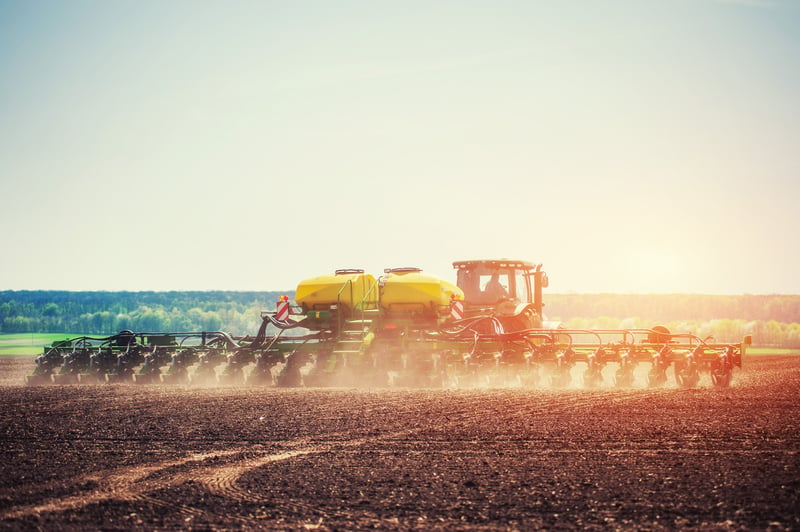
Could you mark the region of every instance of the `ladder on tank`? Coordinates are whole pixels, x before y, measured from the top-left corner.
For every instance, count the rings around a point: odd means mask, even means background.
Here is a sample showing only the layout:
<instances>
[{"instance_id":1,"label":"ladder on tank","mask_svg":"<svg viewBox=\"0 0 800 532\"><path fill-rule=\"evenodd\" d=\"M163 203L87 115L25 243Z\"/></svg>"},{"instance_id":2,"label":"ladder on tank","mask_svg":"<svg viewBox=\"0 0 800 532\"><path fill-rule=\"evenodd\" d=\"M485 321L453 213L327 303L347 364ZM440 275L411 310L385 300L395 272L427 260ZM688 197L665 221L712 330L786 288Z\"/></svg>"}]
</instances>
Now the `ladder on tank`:
<instances>
[{"instance_id":1,"label":"ladder on tank","mask_svg":"<svg viewBox=\"0 0 800 532\"><path fill-rule=\"evenodd\" d=\"M343 319L339 322L338 337L333 350L333 355L342 362L343 367L361 366L367 349L374 338L374 327L380 313L376 299L372 299L371 295L378 290L378 280L375 281L358 304L355 305L355 310L351 316ZM348 286L352 292L352 281L348 280L339 292L339 300Z\"/></svg>"},{"instance_id":2,"label":"ladder on tank","mask_svg":"<svg viewBox=\"0 0 800 532\"><path fill-rule=\"evenodd\" d=\"M374 325L379 313L379 309L367 309L357 313L359 318L345 319L339 331L339 336L333 350L333 354L341 358L343 366L347 367L359 363L371 342L374 337Z\"/></svg>"}]
</instances>

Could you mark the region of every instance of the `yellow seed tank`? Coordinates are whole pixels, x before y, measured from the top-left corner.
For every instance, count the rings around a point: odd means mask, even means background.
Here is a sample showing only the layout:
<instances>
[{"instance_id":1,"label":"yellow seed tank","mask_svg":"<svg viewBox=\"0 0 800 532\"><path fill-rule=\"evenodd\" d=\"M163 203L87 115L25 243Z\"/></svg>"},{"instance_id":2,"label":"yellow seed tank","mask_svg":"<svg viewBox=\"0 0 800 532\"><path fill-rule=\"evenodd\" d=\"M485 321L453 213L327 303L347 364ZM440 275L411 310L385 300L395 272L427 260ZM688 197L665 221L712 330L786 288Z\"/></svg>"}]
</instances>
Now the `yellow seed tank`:
<instances>
[{"instance_id":1,"label":"yellow seed tank","mask_svg":"<svg viewBox=\"0 0 800 532\"><path fill-rule=\"evenodd\" d=\"M303 280L298 284L295 294L295 302L306 311L318 309L329 309L336 305L352 310L358 305L360 309L376 308L378 294L375 277L360 270L338 270L333 274L325 275Z\"/></svg>"},{"instance_id":2,"label":"yellow seed tank","mask_svg":"<svg viewBox=\"0 0 800 532\"><path fill-rule=\"evenodd\" d=\"M423 274L419 268L394 268L386 271L386 275L381 279L380 306L383 310L392 313L402 312L435 315L442 315L449 312L449 306L453 295L463 299L463 291L454 284L431 275Z\"/></svg>"}]
</instances>

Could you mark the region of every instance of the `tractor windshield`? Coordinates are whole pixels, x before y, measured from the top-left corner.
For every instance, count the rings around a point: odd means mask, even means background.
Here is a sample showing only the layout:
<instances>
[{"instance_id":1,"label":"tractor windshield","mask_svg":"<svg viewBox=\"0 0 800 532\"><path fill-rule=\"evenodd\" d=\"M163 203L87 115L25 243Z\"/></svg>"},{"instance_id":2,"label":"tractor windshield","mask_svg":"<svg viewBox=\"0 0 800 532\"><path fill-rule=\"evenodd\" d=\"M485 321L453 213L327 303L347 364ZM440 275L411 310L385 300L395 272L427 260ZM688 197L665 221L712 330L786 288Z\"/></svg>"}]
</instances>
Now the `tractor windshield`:
<instances>
[{"instance_id":1,"label":"tractor windshield","mask_svg":"<svg viewBox=\"0 0 800 532\"><path fill-rule=\"evenodd\" d=\"M483 303L493 303L509 297L509 289L510 285L508 272L503 272L497 271L490 274L482 274L479 276L480 298Z\"/></svg>"},{"instance_id":2,"label":"tractor windshield","mask_svg":"<svg viewBox=\"0 0 800 532\"><path fill-rule=\"evenodd\" d=\"M483 264L478 264L471 268L466 268L458 270L458 284L465 294L465 301L470 304L493 305L503 300L509 299L519 302L526 302L530 301L529 283L524 271L513 268L498 268Z\"/></svg>"}]
</instances>

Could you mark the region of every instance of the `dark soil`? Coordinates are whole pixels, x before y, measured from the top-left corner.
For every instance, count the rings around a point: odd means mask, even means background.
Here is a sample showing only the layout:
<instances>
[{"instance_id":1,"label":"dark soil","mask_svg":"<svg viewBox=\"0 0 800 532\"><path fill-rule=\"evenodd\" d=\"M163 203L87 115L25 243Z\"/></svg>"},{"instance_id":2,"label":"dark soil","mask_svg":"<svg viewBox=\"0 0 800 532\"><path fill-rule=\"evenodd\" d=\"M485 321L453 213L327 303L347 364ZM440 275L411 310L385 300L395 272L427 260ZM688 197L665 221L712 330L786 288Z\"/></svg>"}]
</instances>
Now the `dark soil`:
<instances>
[{"instance_id":1,"label":"dark soil","mask_svg":"<svg viewBox=\"0 0 800 532\"><path fill-rule=\"evenodd\" d=\"M752 356L727 389L714 389L704 380L697 389L662 388L419 390L212 388L118 385L20 386L34 365L31 357L0 357L0 529L324 529L559 529L800 529L800 358L788 356Z\"/></svg>"}]
</instances>

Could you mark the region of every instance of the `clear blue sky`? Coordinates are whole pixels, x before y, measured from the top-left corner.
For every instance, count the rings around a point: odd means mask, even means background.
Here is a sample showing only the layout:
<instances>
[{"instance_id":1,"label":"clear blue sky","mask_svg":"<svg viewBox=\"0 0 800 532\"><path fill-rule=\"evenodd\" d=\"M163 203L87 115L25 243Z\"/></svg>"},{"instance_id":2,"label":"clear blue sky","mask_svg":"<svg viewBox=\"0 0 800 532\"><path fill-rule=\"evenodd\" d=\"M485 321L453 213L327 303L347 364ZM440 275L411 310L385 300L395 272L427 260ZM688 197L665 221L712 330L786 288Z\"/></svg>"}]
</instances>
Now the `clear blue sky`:
<instances>
[{"instance_id":1,"label":"clear blue sky","mask_svg":"<svg viewBox=\"0 0 800 532\"><path fill-rule=\"evenodd\" d=\"M414 265L452 280L452 260L509 257L544 262L554 292L800 293L800 6L795 0L309 1L0 1L0 289L141 290L221 289L292 290L299 280L346 267L362 267L376 274L386 267Z\"/></svg>"}]
</instances>

